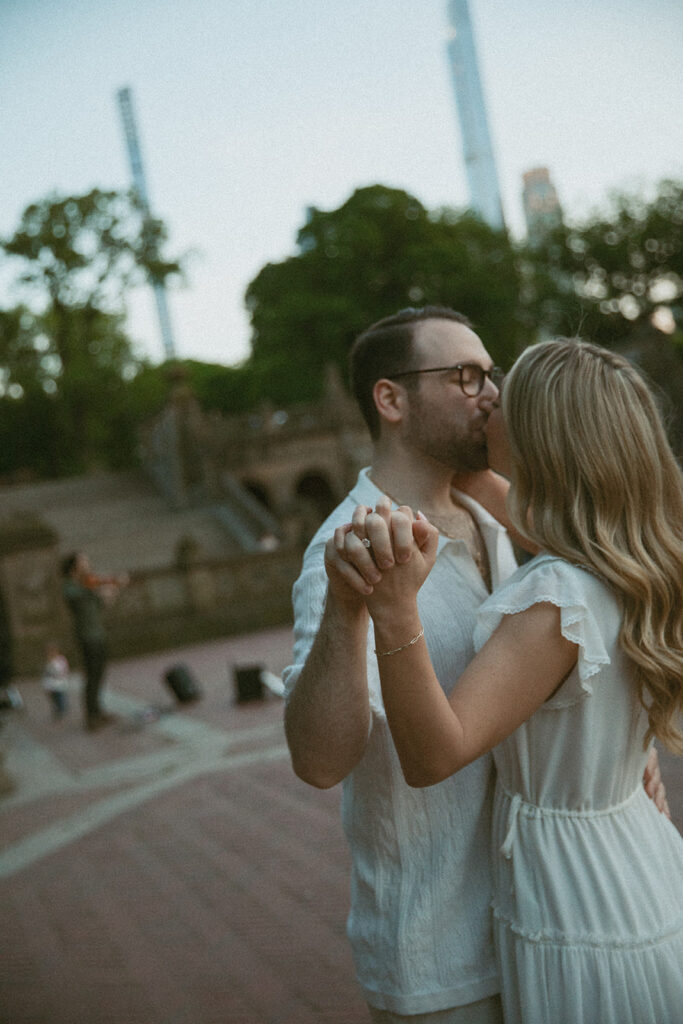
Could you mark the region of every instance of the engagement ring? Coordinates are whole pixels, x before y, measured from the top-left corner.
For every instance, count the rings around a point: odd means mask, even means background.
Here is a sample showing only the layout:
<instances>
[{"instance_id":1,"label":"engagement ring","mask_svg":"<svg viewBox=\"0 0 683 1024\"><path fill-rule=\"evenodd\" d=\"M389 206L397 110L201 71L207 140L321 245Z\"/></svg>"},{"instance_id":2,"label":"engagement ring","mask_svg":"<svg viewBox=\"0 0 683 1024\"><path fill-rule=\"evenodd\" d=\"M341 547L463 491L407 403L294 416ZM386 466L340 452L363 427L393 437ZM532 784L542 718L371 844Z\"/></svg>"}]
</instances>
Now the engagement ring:
<instances>
[{"instance_id":1,"label":"engagement ring","mask_svg":"<svg viewBox=\"0 0 683 1024\"><path fill-rule=\"evenodd\" d=\"M368 538L361 538L361 541L363 545L367 548L371 548L371 543Z\"/></svg>"}]
</instances>

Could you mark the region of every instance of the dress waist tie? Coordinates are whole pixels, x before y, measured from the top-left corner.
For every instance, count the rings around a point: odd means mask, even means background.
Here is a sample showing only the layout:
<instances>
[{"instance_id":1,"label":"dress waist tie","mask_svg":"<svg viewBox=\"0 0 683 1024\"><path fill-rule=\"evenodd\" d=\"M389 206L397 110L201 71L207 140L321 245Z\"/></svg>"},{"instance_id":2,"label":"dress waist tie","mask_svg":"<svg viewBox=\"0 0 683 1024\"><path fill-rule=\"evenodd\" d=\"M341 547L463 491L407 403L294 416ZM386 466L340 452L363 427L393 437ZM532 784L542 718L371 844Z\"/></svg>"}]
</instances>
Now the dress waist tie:
<instances>
[{"instance_id":1,"label":"dress waist tie","mask_svg":"<svg viewBox=\"0 0 683 1024\"><path fill-rule=\"evenodd\" d=\"M521 794L515 793L512 797L508 813L506 836L500 848L500 852L506 859L510 859L512 856L513 845L517 830L517 822L519 811L522 801Z\"/></svg>"},{"instance_id":2,"label":"dress waist tie","mask_svg":"<svg viewBox=\"0 0 683 1024\"><path fill-rule=\"evenodd\" d=\"M580 819L595 818L613 814L626 808L643 793L643 785L638 785L634 791L624 800L616 804L596 809L576 810L568 808L557 808L545 807L525 802L519 792L512 794L505 791L510 800L505 838L500 848L500 854L507 859L511 859L518 828L518 819L520 811L525 808L524 812L527 816L534 817L539 816Z\"/></svg>"}]
</instances>

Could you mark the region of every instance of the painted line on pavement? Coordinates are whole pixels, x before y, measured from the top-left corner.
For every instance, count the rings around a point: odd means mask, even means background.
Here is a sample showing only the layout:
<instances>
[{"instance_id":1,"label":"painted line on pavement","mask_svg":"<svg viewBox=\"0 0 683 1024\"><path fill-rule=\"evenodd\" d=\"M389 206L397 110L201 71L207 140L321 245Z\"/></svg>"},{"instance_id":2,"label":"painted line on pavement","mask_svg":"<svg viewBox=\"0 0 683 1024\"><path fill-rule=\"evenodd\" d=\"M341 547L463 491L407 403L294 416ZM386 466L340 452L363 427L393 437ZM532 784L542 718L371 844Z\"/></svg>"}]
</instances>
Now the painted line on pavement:
<instances>
[{"instance_id":1,"label":"painted line on pavement","mask_svg":"<svg viewBox=\"0 0 683 1024\"><path fill-rule=\"evenodd\" d=\"M203 774L246 767L256 763L273 761L290 756L285 743L268 748L229 755L218 755L213 751L204 751L205 756L179 769L133 789L103 799L74 814L11 845L0 853L0 878L6 878L30 866L47 855L57 851L99 828L118 816L171 789Z\"/></svg>"}]
</instances>

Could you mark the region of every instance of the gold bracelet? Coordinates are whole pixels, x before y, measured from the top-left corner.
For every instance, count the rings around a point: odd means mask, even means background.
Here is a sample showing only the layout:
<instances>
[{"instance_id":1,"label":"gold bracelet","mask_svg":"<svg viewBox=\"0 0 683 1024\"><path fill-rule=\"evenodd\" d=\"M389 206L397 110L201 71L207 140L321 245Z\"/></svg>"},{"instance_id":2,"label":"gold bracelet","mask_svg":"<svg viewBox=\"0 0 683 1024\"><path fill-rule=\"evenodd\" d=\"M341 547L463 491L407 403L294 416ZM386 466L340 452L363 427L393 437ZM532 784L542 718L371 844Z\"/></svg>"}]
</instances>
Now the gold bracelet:
<instances>
[{"instance_id":1,"label":"gold bracelet","mask_svg":"<svg viewBox=\"0 0 683 1024\"><path fill-rule=\"evenodd\" d=\"M413 638L406 643L394 649L381 652L375 649L374 653L379 657L392 655L410 647L417 643L424 635L424 627Z\"/></svg>"}]
</instances>

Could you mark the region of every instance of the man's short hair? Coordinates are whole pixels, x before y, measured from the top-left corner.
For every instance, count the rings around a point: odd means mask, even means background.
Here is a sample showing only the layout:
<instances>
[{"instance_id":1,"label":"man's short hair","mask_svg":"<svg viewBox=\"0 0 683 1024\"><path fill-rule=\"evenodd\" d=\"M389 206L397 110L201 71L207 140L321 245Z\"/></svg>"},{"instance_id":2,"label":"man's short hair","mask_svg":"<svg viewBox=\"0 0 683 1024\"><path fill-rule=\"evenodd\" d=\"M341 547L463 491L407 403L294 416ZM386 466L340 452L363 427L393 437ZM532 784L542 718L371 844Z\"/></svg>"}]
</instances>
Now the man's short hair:
<instances>
[{"instance_id":1,"label":"man's short hair","mask_svg":"<svg viewBox=\"0 0 683 1024\"><path fill-rule=\"evenodd\" d=\"M349 359L351 388L370 431L371 436L375 441L380 435L380 420L373 396L374 384L383 377L391 379L393 375L413 369L415 325L429 319L451 320L471 329L472 325L467 317L448 307L429 305L421 308L407 308L376 322L357 337L350 351ZM405 387L416 386L418 379L409 377L404 380Z\"/></svg>"}]
</instances>

